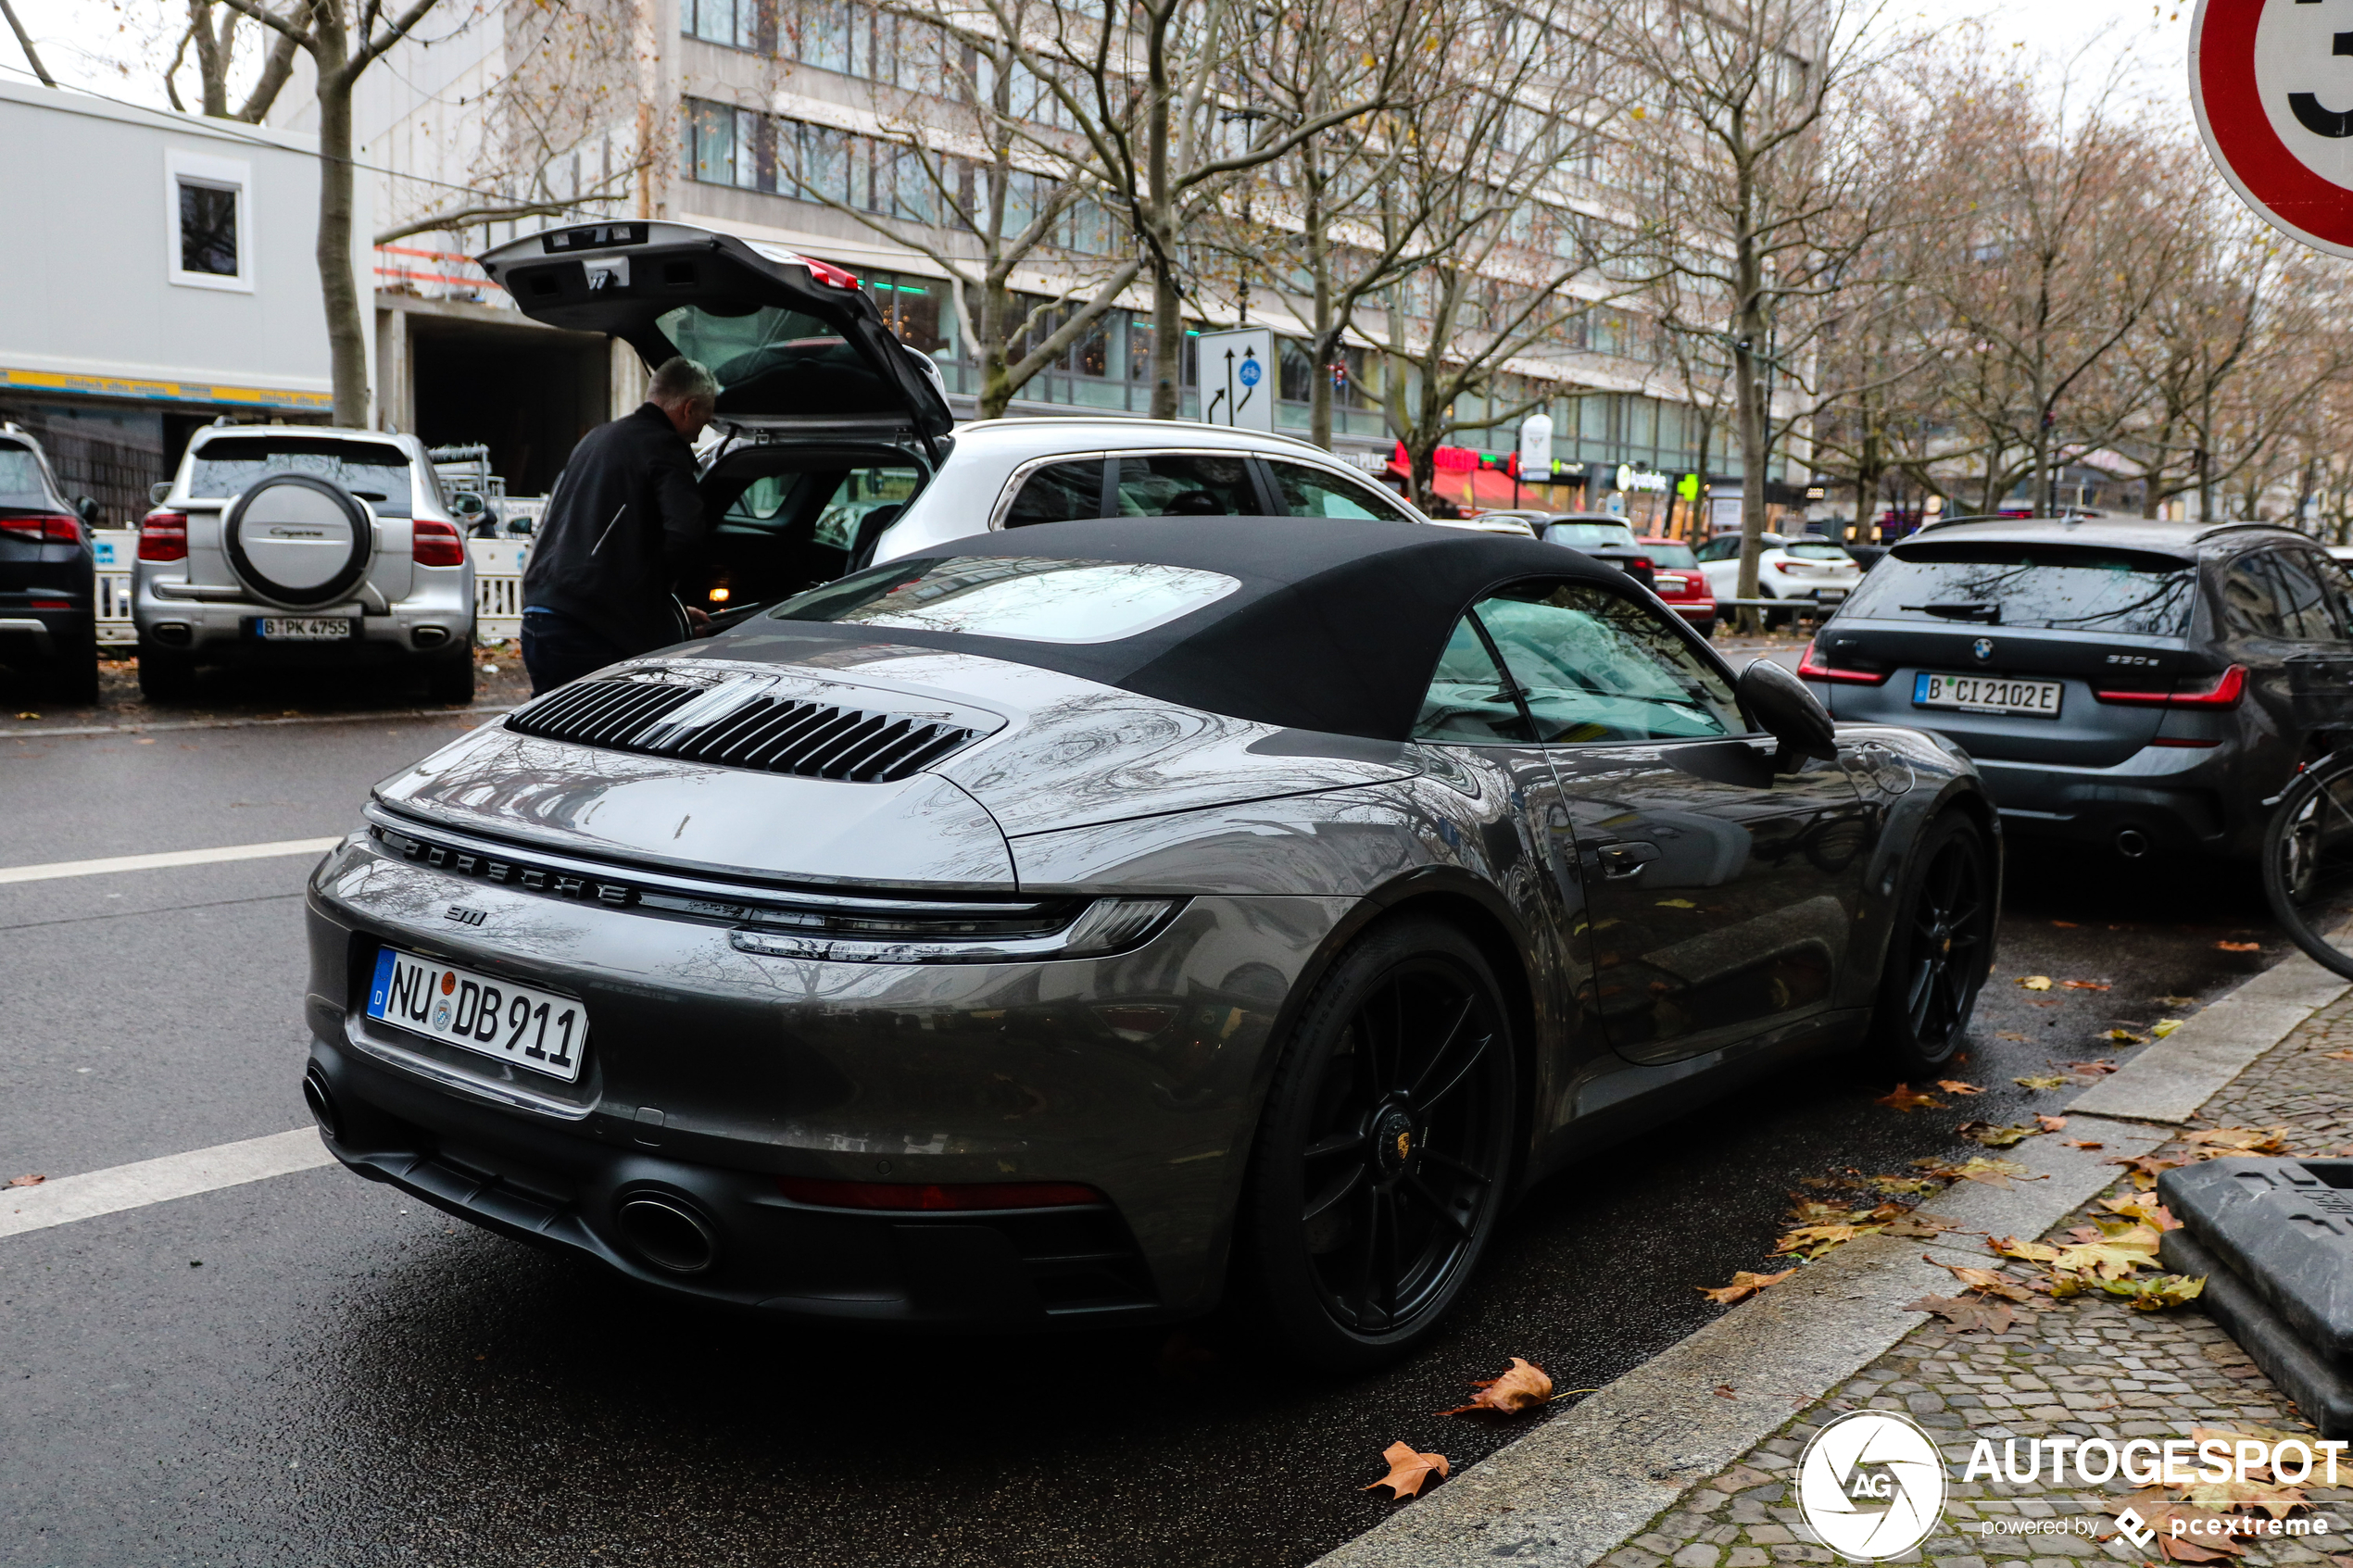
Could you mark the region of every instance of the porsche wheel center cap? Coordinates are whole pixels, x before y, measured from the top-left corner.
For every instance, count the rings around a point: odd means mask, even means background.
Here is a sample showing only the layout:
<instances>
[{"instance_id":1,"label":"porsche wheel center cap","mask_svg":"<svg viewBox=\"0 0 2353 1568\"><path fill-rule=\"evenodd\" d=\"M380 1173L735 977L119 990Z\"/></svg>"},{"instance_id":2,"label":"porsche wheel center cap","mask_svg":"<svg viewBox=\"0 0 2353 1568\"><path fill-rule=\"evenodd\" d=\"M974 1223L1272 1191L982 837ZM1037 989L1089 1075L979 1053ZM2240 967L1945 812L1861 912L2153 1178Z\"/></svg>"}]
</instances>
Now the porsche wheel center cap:
<instances>
[{"instance_id":1,"label":"porsche wheel center cap","mask_svg":"<svg viewBox=\"0 0 2353 1568\"><path fill-rule=\"evenodd\" d=\"M1376 1117L1372 1135L1379 1168L1385 1176L1397 1174L1406 1168L1418 1141L1418 1131L1412 1117L1401 1108L1390 1107Z\"/></svg>"}]
</instances>

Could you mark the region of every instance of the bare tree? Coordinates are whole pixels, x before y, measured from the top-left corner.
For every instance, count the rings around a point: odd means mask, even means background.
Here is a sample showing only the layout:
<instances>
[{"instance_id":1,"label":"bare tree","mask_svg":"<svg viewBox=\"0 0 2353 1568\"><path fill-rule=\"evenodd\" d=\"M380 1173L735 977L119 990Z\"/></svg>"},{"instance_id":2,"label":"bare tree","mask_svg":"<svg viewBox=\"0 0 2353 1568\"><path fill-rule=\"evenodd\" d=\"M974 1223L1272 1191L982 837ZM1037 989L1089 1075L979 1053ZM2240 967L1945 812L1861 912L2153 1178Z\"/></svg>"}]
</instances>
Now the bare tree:
<instances>
[{"instance_id":1,"label":"bare tree","mask_svg":"<svg viewBox=\"0 0 2353 1568\"><path fill-rule=\"evenodd\" d=\"M291 76L296 44L282 32L268 42L256 80L236 109L231 110L232 76L241 53L240 29L247 19L235 9L213 0L188 0L188 20L162 77L167 95L175 109L186 110L177 88L177 76L192 50L199 86L197 113L259 124ZM298 7L297 16L308 12L307 3Z\"/></svg>"},{"instance_id":2,"label":"bare tree","mask_svg":"<svg viewBox=\"0 0 2353 1568\"><path fill-rule=\"evenodd\" d=\"M485 73L485 88L449 120L451 181L395 175L396 212L372 236L378 246L427 232L457 232L501 221L610 211L623 202L654 159L674 144L641 126L635 83L613 70L613 61L628 56L637 16L634 0L567 0L563 5L487 5L466 24L498 26L496 69Z\"/></svg>"},{"instance_id":3,"label":"bare tree","mask_svg":"<svg viewBox=\"0 0 2353 1568\"><path fill-rule=\"evenodd\" d=\"M1885 227L1887 184L1874 179L1866 140L1834 135L1841 100L1857 78L1900 48L1900 41L1876 31L1878 0L1654 0L1618 9L1609 44L1659 98L1639 146L1662 199L1657 264L1692 284L1685 297L1712 306L1718 318L1677 320L1683 331L1717 331L1731 362L1737 436L1743 467L1743 536L1738 596L1755 597L1766 517L1765 483L1775 435L1768 381L1798 382L1791 369L1829 299L1852 282L1855 259Z\"/></svg>"},{"instance_id":4,"label":"bare tree","mask_svg":"<svg viewBox=\"0 0 2353 1568\"><path fill-rule=\"evenodd\" d=\"M897 55L891 81L868 82L865 105L895 150L887 190L866 206L846 199L824 172L837 159L828 130L780 125L775 160L779 189L831 207L883 237L928 257L948 276L961 333L977 363L981 418L999 417L1015 395L1108 313L1142 270L1126 223L1112 212L1077 137L1059 124L1059 103L1037 81L1011 39L1037 30L1046 10L1037 0L1003 0L995 11L979 13L885 3L867 15ZM780 19L779 56L801 46L801 19L788 12ZM1015 291L1016 277L1053 281L1041 298Z\"/></svg>"},{"instance_id":5,"label":"bare tree","mask_svg":"<svg viewBox=\"0 0 2353 1568\"><path fill-rule=\"evenodd\" d=\"M352 262L354 177L352 133L352 94L364 73L430 15L438 0L413 0L396 15L386 16L377 0L220 0L222 5L272 31L311 57L319 118L320 201L315 255L327 321L335 419L345 425L365 425L369 420L366 349L369 326Z\"/></svg>"},{"instance_id":6,"label":"bare tree","mask_svg":"<svg viewBox=\"0 0 2353 1568\"><path fill-rule=\"evenodd\" d=\"M1365 13L1371 27L1355 44L1377 66L1349 96L1294 121L1268 112L1263 62L1292 46L1276 42L1313 27L1310 9L1334 0L1263 0L1244 8L1228 0L1137 0L1117 7L1094 0L974 0L1051 106L1057 133L1037 139L1058 156L1066 148L1083 151L1088 176L1121 211L1140 248L1153 295L1152 415L1170 419L1178 412L1189 230L1221 214L1236 177L1279 158L1315 136L1369 113L1401 94L1403 82L1424 64L1416 48L1432 1Z\"/></svg>"}]
</instances>

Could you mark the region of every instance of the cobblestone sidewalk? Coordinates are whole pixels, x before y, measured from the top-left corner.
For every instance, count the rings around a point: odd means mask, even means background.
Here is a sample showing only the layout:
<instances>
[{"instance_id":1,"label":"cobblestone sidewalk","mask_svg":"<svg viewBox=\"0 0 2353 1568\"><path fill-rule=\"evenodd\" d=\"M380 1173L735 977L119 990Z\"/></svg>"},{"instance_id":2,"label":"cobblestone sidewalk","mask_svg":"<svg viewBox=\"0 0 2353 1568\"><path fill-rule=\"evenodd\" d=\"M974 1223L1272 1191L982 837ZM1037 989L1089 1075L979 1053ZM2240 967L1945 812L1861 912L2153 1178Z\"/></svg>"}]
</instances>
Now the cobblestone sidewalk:
<instances>
[{"instance_id":1,"label":"cobblestone sidewalk","mask_svg":"<svg viewBox=\"0 0 2353 1568\"><path fill-rule=\"evenodd\" d=\"M2021 1311L2008 1333L1956 1332L1933 1319L1722 1474L1689 1491L1642 1534L1602 1560L1605 1568L1768 1568L1773 1564L1835 1561L1804 1528L1793 1500L1793 1474L1806 1442L1822 1424L1853 1409L1903 1410L1929 1432L1959 1477L1978 1439L2080 1438L2186 1437L2196 1425L2312 1436L2312 1429L2233 1343L2194 1307L2140 1313L2108 1297L2088 1295ZM2137 1563L2160 1559L2158 1542L2138 1549L2116 1535L2103 1505L2135 1489L2120 1478L2101 1488L2082 1486L2071 1474L2067 1486L1953 1481L1942 1528L1895 1562L1933 1562L1936 1568L1988 1568L1990 1562L2064 1568L2096 1556ZM2207 1104L2199 1124L2284 1128L2291 1154L2337 1154L2353 1135L2353 1063L2327 1054L2353 1050L2353 996L2314 1014ZM2353 1540L2353 1462L2339 1470L2346 1486L2305 1487L2326 1534L2238 1541L2249 1565L2352 1564ZM2174 1143L2159 1155L2188 1156L2188 1145ZM2086 1222L2079 1211L2054 1233ZM2121 1175L2110 1194L2133 1190Z\"/></svg>"}]
</instances>

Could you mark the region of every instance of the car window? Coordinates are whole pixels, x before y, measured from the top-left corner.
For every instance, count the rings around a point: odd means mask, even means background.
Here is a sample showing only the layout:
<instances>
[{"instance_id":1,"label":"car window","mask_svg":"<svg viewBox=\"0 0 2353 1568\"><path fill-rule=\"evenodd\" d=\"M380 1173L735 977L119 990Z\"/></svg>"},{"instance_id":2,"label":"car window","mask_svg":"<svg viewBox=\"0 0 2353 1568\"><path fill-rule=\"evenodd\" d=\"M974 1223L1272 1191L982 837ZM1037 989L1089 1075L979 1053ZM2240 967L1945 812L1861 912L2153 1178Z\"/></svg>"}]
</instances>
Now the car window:
<instances>
[{"instance_id":1,"label":"car window","mask_svg":"<svg viewBox=\"0 0 2353 1568\"><path fill-rule=\"evenodd\" d=\"M1781 546L1786 556L1802 559L1832 561L1849 565L1853 564L1852 559L1841 546L1828 542L1793 542Z\"/></svg>"},{"instance_id":2,"label":"car window","mask_svg":"<svg viewBox=\"0 0 2353 1568\"><path fill-rule=\"evenodd\" d=\"M2264 553L2252 553L2235 558L2225 565L2218 579L2218 592L2226 631L2233 635L2282 639L2289 634L2280 610L2278 587Z\"/></svg>"},{"instance_id":3,"label":"car window","mask_svg":"<svg viewBox=\"0 0 2353 1568\"><path fill-rule=\"evenodd\" d=\"M2330 555L2312 553L2302 558L2321 584L2323 592L2334 610L2337 631L2332 634L2340 639L2353 633L2353 574L2348 574L2342 561Z\"/></svg>"},{"instance_id":4,"label":"car window","mask_svg":"<svg viewBox=\"0 0 2353 1568\"><path fill-rule=\"evenodd\" d=\"M1731 688L1668 621L1640 604L1589 584L1540 582L1513 586L1473 608L1521 689L1541 743L1696 738L1745 732Z\"/></svg>"},{"instance_id":5,"label":"car window","mask_svg":"<svg viewBox=\"0 0 2353 1568\"><path fill-rule=\"evenodd\" d=\"M0 508L46 511L56 506L36 454L30 447L11 442L0 441Z\"/></svg>"},{"instance_id":6,"label":"car window","mask_svg":"<svg viewBox=\"0 0 2353 1568\"><path fill-rule=\"evenodd\" d=\"M1666 569L1692 569L1698 564L1692 550L1686 545L1666 541L1638 541L1638 545L1652 559L1655 567Z\"/></svg>"},{"instance_id":7,"label":"car window","mask_svg":"<svg viewBox=\"0 0 2353 1568\"><path fill-rule=\"evenodd\" d=\"M816 544L848 551L856 540L861 523L871 514L886 508L901 508L920 486L922 474L912 467L871 467L849 470L843 474L817 514L811 536Z\"/></svg>"},{"instance_id":8,"label":"car window","mask_svg":"<svg viewBox=\"0 0 2353 1568\"><path fill-rule=\"evenodd\" d=\"M1041 523L1097 518L1101 515L1101 493L1104 465L1103 458L1096 458L1043 466L1026 477L1006 513L1003 527L1012 528Z\"/></svg>"},{"instance_id":9,"label":"car window","mask_svg":"<svg viewBox=\"0 0 2353 1568\"><path fill-rule=\"evenodd\" d=\"M1840 613L1843 617L1948 625L1969 623L2168 636L2186 634L2197 575L2191 563L2174 557L2089 546L1957 542L1910 545L1893 550L1865 577Z\"/></svg>"},{"instance_id":10,"label":"car window","mask_svg":"<svg viewBox=\"0 0 2353 1568\"><path fill-rule=\"evenodd\" d=\"M279 473L306 474L329 481L371 504L379 514L400 517L411 516L413 495L410 466L401 448L376 443L296 436L269 436L214 440L198 448L193 460L188 494L196 498L233 498L262 479Z\"/></svg>"},{"instance_id":11,"label":"car window","mask_svg":"<svg viewBox=\"0 0 2353 1568\"><path fill-rule=\"evenodd\" d=\"M1120 516L1258 515L1260 507L1244 457L1217 454L1173 454L1119 458L1114 506Z\"/></svg>"},{"instance_id":12,"label":"car window","mask_svg":"<svg viewBox=\"0 0 2353 1568\"><path fill-rule=\"evenodd\" d=\"M1426 741L1478 745L1527 744L1531 737L1510 682L1496 663L1472 618L1466 614L1455 626L1435 672L1415 728L1414 738Z\"/></svg>"},{"instance_id":13,"label":"car window","mask_svg":"<svg viewBox=\"0 0 2353 1568\"><path fill-rule=\"evenodd\" d=\"M1736 558L1740 549L1740 540L1736 537L1712 539L1697 551L1698 558L1705 562L1720 561Z\"/></svg>"},{"instance_id":14,"label":"car window","mask_svg":"<svg viewBox=\"0 0 2353 1568\"><path fill-rule=\"evenodd\" d=\"M776 535L807 523L813 542L837 548L849 548L864 516L882 506L905 503L920 486L921 473L911 466L873 466L844 470L838 469L764 474L751 480L726 508L719 527L728 534Z\"/></svg>"},{"instance_id":15,"label":"car window","mask_svg":"<svg viewBox=\"0 0 2353 1568\"><path fill-rule=\"evenodd\" d=\"M2265 558L2274 582L2284 635L2294 641L2324 642L2338 640L2339 633L2333 608L2321 583L2302 551L2284 550L2267 553Z\"/></svg>"},{"instance_id":16,"label":"car window","mask_svg":"<svg viewBox=\"0 0 2353 1568\"><path fill-rule=\"evenodd\" d=\"M1592 521L1560 521L1543 525L1542 536L1547 542L1577 548L1591 546L1630 546L1635 542L1630 526Z\"/></svg>"},{"instance_id":17,"label":"car window","mask_svg":"<svg viewBox=\"0 0 2353 1568\"><path fill-rule=\"evenodd\" d=\"M1411 521L1407 512L1371 485L1360 483L1297 463L1267 459L1285 515L1378 520Z\"/></svg>"}]
</instances>

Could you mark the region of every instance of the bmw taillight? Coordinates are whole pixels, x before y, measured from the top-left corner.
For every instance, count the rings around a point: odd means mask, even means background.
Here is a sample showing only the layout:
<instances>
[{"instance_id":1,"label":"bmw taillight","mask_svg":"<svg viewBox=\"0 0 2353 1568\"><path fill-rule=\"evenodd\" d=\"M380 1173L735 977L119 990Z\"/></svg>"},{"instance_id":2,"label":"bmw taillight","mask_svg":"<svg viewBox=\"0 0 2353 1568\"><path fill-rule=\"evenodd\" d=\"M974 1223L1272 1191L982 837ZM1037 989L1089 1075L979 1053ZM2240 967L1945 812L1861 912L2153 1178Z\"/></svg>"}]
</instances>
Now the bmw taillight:
<instances>
[{"instance_id":1,"label":"bmw taillight","mask_svg":"<svg viewBox=\"0 0 2353 1568\"><path fill-rule=\"evenodd\" d=\"M1796 672L1802 679L1879 685L1886 683L1892 671L1874 672L1836 668L1818 661L1816 645L1810 640L1800 659Z\"/></svg>"},{"instance_id":2,"label":"bmw taillight","mask_svg":"<svg viewBox=\"0 0 2353 1568\"><path fill-rule=\"evenodd\" d=\"M462 565L466 557L463 537L453 524L436 520L416 519L412 526L412 558L417 565L443 567Z\"/></svg>"},{"instance_id":3,"label":"bmw taillight","mask_svg":"<svg viewBox=\"0 0 2353 1568\"><path fill-rule=\"evenodd\" d=\"M2225 708L2236 706L2243 696L2247 674L2244 668L2234 664L2205 684L2185 689L2179 681L2171 691L2094 689L2095 697L2106 703L2178 708Z\"/></svg>"},{"instance_id":4,"label":"bmw taillight","mask_svg":"<svg viewBox=\"0 0 2353 1568\"><path fill-rule=\"evenodd\" d=\"M910 1211L983 1210L1101 1206L1107 1200L1094 1188L1078 1184L1045 1182L959 1184L918 1184L858 1182L781 1176L775 1178L779 1192L793 1201L827 1208Z\"/></svg>"},{"instance_id":5,"label":"bmw taillight","mask_svg":"<svg viewBox=\"0 0 2353 1568\"><path fill-rule=\"evenodd\" d=\"M184 560L188 553L188 519L185 513L158 510L146 514L141 524L137 558L144 561L164 562Z\"/></svg>"},{"instance_id":6,"label":"bmw taillight","mask_svg":"<svg viewBox=\"0 0 2353 1568\"><path fill-rule=\"evenodd\" d=\"M31 543L78 543L81 537L78 519L67 514L19 514L0 517L0 534Z\"/></svg>"}]
</instances>

